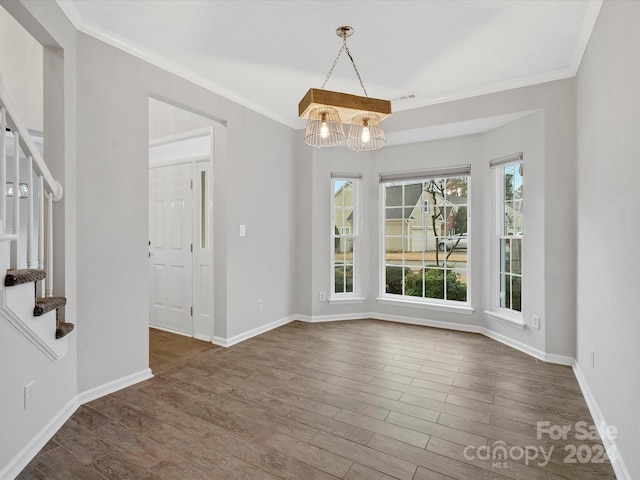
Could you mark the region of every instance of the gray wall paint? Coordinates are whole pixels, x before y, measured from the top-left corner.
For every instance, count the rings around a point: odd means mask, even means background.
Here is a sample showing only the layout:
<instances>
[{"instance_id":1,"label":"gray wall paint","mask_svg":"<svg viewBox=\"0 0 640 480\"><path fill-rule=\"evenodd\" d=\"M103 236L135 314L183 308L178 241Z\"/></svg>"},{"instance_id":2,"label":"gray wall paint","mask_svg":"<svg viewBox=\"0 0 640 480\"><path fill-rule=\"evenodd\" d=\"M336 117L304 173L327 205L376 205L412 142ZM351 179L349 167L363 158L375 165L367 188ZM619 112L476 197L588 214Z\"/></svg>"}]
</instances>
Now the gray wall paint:
<instances>
[{"instance_id":1,"label":"gray wall paint","mask_svg":"<svg viewBox=\"0 0 640 480\"><path fill-rule=\"evenodd\" d=\"M294 182L294 132L288 128L83 34L78 35L78 152L83 161L78 167L78 235L83 241L78 247L78 313L87 326L79 347L79 390L85 390L145 368L147 364L147 292L148 188L147 184L148 96L165 99L223 122L226 126L226 140L222 128L216 129L216 157L214 163L214 198L217 203L214 207L215 312L216 336L232 337L294 314L293 294L295 198L291 186ZM247 224L247 237L239 238L239 224ZM264 311L257 311L256 300L264 299Z\"/></svg>"},{"instance_id":2,"label":"gray wall paint","mask_svg":"<svg viewBox=\"0 0 640 480\"><path fill-rule=\"evenodd\" d=\"M150 97L149 102L149 139L152 140L170 136L212 126L214 122L210 119L156 99Z\"/></svg>"},{"instance_id":3,"label":"gray wall paint","mask_svg":"<svg viewBox=\"0 0 640 480\"><path fill-rule=\"evenodd\" d=\"M385 121L387 131L426 127L519 112L540 112L486 134L385 148L371 153L357 153L344 149L312 149L312 209L310 233L313 243L299 257L309 255L312 259L311 315L321 317L373 312L390 317L458 323L480 326L486 325L495 332L544 352L573 358L575 345L575 286L572 273L575 269L575 180L573 176L575 161L574 80L570 79L397 113ZM378 291L379 212L377 175L381 172L399 171L471 163L475 179L472 187L473 207L472 228L480 233L471 247L473 292L472 305L476 310L471 316L422 308L386 305L375 301ZM482 285L487 280L481 260L488 241L479 220L489 214L490 189L488 163L491 159L525 150L531 170L528 174L535 200L526 213L530 226L527 257L532 281L524 287L538 290L526 292L524 318L528 324L532 313L542 316L541 331L521 330L495 322L486 323L481 311L489 306ZM329 236L327 230L330 201L328 185L330 170L363 172L367 200L364 205L365 228L371 241L366 245L368 261L363 275L370 280L365 290L367 300L365 304L337 305L319 301L318 292L329 290Z\"/></svg>"},{"instance_id":4,"label":"gray wall paint","mask_svg":"<svg viewBox=\"0 0 640 480\"><path fill-rule=\"evenodd\" d=\"M626 463L631 478L640 478L640 458L637 454L640 435L640 384L637 368L640 363L640 325L637 311L636 296L640 290L638 237L640 232L637 220L640 203L637 184L640 177L640 89L640 63L638 59L640 37L637 22L640 17L640 2L604 2L604 4L577 77L578 211L577 314L577 362L606 422L617 427L620 432L616 441ZM595 349L595 368L591 367L590 350Z\"/></svg>"},{"instance_id":5,"label":"gray wall paint","mask_svg":"<svg viewBox=\"0 0 640 480\"><path fill-rule=\"evenodd\" d=\"M4 8L0 8L0 74L5 87L24 125L29 129L43 131L43 48Z\"/></svg>"}]
</instances>

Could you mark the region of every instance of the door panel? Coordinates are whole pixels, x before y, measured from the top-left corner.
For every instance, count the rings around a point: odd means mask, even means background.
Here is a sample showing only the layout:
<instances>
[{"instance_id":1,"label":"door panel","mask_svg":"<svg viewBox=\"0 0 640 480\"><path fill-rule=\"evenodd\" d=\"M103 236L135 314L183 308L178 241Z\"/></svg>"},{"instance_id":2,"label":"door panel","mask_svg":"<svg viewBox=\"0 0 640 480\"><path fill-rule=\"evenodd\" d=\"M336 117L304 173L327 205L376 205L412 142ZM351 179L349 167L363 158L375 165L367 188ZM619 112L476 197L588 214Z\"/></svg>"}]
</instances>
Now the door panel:
<instances>
[{"instance_id":1,"label":"door panel","mask_svg":"<svg viewBox=\"0 0 640 480\"><path fill-rule=\"evenodd\" d=\"M194 334L191 314L192 300L192 191L191 187L192 175L192 166L188 164L159 167L150 169L150 272L150 325L190 335Z\"/></svg>"}]
</instances>

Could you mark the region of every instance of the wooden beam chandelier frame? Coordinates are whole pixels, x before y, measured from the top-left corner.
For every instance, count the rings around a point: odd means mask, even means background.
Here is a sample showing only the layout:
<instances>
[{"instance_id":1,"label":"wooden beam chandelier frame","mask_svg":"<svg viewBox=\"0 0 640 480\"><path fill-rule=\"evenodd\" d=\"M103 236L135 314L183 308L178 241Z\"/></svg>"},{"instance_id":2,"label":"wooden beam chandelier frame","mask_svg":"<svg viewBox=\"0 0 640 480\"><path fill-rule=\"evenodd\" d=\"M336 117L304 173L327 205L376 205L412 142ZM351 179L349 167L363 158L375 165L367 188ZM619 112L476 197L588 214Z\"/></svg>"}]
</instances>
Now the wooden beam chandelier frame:
<instances>
[{"instance_id":1,"label":"wooden beam chandelier frame","mask_svg":"<svg viewBox=\"0 0 640 480\"><path fill-rule=\"evenodd\" d=\"M305 143L312 146L319 147L337 146L347 139L347 148L358 151L368 151L380 148L387 144L380 122L391 114L391 101L373 98L369 97L346 42L347 38L353 34L354 30L351 26L342 26L337 28L336 34L343 39L343 44L320 90L312 87L301 100L298 107L300 117L308 117L308 121L305 136ZM360 96L330 91L324 89L343 51L348 55L365 95ZM344 132L342 122L350 123L348 139Z\"/></svg>"}]
</instances>

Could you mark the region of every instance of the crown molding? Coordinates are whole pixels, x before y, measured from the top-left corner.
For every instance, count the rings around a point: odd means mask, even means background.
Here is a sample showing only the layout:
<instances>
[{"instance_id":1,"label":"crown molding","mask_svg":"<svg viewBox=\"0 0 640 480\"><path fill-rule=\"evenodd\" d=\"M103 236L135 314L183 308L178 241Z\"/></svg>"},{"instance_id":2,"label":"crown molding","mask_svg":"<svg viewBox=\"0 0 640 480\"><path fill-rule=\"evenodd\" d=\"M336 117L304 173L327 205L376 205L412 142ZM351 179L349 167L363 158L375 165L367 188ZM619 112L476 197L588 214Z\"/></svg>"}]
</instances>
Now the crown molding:
<instances>
[{"instance_id":1,"label":"crown molding","mask_svg":"<svg viewBox=\"0 0 640 480\"><path fill-rule=\"evenodd\" d=\"M299 128L295 119L287 119L268 109L232 92L218 84L193 71L152 52L144 47L133 43L91 22L86 21L75 6L72 0L55 0L58 5L77 30L83 33L155 66L184 79L213 93L284 125L294 129Z\"/></svg>"}]
</instances>

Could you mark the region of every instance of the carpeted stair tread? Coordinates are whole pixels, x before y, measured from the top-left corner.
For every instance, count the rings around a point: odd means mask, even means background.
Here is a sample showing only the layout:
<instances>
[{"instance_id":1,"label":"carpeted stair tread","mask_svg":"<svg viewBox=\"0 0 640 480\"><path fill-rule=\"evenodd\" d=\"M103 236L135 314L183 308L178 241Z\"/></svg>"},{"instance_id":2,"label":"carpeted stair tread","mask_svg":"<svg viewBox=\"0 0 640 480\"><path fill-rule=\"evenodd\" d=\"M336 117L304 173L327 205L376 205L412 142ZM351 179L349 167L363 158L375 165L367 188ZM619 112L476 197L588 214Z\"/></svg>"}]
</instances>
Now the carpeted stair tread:
<instances>
[{"instance_id":1,"label":"carpeted stair tread","mask_svg":"<svg viewBox=\"0 0 640 480\"><path fill-rule=\"evenodd\" d=\"M41 280L45 278L46 274L44 270L34 269L23 269L19 270L8 270L5 279L5 286L13 286L27 283L34 282Z\"/></svg>"},{"instance_id":2,"label":"carpeted stair tread","mask_svg":"<svg viewBox=\"0 0 640 480\"><path fill-rule=\"evenodd\" d=\"M63 322L59 322L57 325L55 336L56 339L60 339L62 338L71 332L74 328L74 324Z\"/></svg>"},{"instance_id":3,"label":"carpeted stair tread","mask_svg":"<svg viewBox=\"0 0 640 480\"><path fill-rule=\"evenodd\" d=\"M48 312L63 306L66 305L66 297L46 297L44 298L38 298L36 301L36 305L34 309L34 316L41 316Z\"/></svg>"}]
</instances>

